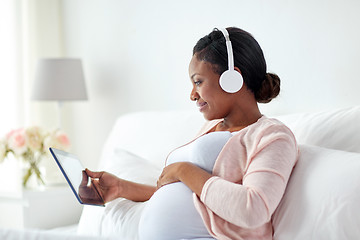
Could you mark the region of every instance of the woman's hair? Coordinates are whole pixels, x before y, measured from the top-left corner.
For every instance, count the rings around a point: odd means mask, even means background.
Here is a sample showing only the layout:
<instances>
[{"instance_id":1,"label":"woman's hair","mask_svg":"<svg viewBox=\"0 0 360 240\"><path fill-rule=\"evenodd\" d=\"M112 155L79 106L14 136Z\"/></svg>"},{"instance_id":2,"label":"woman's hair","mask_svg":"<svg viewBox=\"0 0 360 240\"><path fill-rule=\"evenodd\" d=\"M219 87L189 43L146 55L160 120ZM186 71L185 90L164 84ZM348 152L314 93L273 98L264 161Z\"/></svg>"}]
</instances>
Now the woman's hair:
<instances>
[{"instance_id":1,"label":"woman's hair","mask_svg":"<svg viewBox=\"0 0 360 240\"><path fill-rule=\"evenodd\" d=\"M258 43L251 34L241 29L233 27L227 28L232 45L234 58L234 66L239 68L243 77L245 85L254 93L257 102L262 103L268 103L280 93L280 78L275 74L265 72L267 71L266 62L261 48ZM193 55L196 55L197 59L211 63L214 71L220 75L228 69L228 59L225 38L222 32L215 28L212 32L199 40L193 49Z\"/></svg>"}]
</instances>

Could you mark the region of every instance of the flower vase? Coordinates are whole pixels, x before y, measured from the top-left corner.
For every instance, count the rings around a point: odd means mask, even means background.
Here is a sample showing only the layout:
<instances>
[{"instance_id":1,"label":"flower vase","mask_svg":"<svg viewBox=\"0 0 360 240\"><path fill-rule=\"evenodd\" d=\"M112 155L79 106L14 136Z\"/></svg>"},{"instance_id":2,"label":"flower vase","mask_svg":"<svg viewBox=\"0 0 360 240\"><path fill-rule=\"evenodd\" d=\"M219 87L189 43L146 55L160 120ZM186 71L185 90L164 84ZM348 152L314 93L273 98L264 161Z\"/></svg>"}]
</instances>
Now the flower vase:
<instances>
[{"instance_id":1,"label":"flower vase","mask_svg":"<svg viewBox=\"0 0 360 240\"><path fill-rule=\"evenodd\" d=\"M27 154L29 155L23 157L22 161L23 167L22 174L22 184L24 188L41 188L45 186L44 178L43 174L44 175L39 166L42 158L41 154L37 154L33 153L35 154Z\"/></svg>"}]
</instances>

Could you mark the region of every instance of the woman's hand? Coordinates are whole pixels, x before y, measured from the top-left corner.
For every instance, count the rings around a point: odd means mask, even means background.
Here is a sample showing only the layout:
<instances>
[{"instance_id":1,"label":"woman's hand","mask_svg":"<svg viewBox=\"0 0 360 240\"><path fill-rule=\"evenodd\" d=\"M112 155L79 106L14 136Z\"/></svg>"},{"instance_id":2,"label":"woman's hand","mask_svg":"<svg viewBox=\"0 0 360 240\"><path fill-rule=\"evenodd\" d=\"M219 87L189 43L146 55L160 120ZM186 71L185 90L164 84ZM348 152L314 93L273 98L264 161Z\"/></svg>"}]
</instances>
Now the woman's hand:
<instances>
[{"instance_id":1,"label":"woman's hand","mask_svg":"<svg viewBox=\"0 0 360 240\"><path fill-rule=\"evenodd\" d=\"M179 178L179 175L181 170L181 166L185 164L184 162L177 162L179 163L174 163L169 165L164 168L157 182L157 189L158 189L163 186L168 184L181 181Z\"/></svg>"},{"instance_id":2,"label":"woman's hand","mask_svg":"<svg viewBox=\"0 0 360 240\"><path fill-rule=\"evenodd\" d=\"M205 183L212 175L206 171L199 167L189 162L180 162L174 163L169 165L164 168L162 173L159 178L157 184L157 188L161 187L168 184L181 181L185 184L195 193L200 196L203 187Z\"/></svg>"},{"instance_id":3,"label":"woman's hand","mask_svg":"<svg viewBox=\"0 0 360 240\"><path fill-rule=\"evenodd\" d=\"M103 199L104 203L111 201L121 196L121 192L122 188L121 183L121 179L112 174L103 171L101 172L95 172L91 171L87 168L85 171L87 175L91 178L91 184L88 188L92 185L96 188L102 199Z\"/></svg>"}]
</instances>

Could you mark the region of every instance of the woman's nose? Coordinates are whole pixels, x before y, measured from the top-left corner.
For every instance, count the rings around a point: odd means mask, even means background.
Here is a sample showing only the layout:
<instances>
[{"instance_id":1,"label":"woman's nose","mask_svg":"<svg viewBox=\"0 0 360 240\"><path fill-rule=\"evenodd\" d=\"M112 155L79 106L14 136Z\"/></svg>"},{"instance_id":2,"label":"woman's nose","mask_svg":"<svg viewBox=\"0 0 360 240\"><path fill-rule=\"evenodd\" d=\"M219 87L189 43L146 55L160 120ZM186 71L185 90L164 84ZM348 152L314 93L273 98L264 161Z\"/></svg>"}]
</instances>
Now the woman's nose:
<instances>
[{"instance_id":1,"label":"woman's nose","mask_svg":"<svg viewBox=\"0 0 360 240\"><path fill-rule=\"evenodd\" d=\"M197 101L199 99L199 95L195 89L194 87L191 92L190 97L191 101Z\"/></svg>"}]
</instances>

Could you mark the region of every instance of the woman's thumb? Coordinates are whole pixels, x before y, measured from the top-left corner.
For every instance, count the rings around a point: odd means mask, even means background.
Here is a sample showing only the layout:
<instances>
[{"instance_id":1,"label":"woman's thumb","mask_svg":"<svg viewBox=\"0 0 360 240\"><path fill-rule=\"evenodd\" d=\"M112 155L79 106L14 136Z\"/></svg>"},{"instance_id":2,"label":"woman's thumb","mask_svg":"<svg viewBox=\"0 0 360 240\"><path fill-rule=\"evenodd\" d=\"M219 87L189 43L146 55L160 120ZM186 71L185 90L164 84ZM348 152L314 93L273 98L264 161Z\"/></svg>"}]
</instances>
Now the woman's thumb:
<instances>
[{"instance_id":1,"label":"woman's thumb","mask_svg":"<svg viewBox=\"0 0 360 240\"><path fill-rule=\"evenodd\" d=\"M103 172L94 172L86 168L85 170L88 176L92 178L100 178L102 176Z\"/></svg>"}]
</instances>

